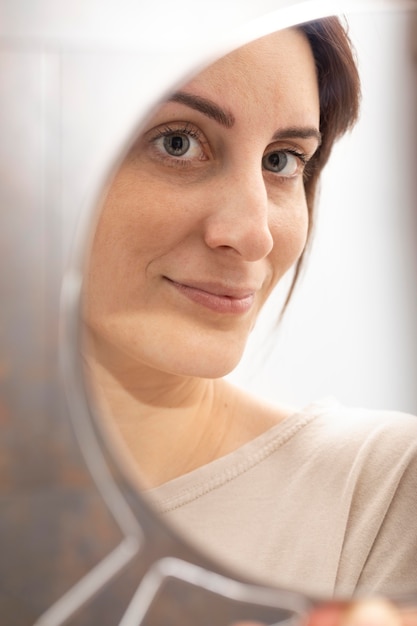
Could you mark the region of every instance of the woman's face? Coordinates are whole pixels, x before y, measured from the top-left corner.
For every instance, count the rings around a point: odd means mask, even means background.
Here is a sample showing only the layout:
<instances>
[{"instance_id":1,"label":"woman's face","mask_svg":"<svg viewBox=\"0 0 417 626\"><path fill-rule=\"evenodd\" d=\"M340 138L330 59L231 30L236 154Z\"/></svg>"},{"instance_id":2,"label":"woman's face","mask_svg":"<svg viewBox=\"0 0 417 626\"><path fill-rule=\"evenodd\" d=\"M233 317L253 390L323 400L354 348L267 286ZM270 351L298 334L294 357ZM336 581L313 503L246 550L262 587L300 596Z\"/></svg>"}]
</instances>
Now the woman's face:
<instances>
[{"instance_id":1,"label":"woman's face","mask_svg":"<svg viewBox=\"0 0 417 626\"><path fill-rule=\"evenodd\" d=\"M257 315L274 286L299 257L305 245L308 219L302 174L319 143L319 96L313 56L305 36L295 29L275 33L231 53L198 75L157 110L119 169L109 190L94 238L86 286L85 319L100 345L112 354L129 356L135 363L176 374L209 377L223 376L237 365Z\"/></svg>"}]
</instances>

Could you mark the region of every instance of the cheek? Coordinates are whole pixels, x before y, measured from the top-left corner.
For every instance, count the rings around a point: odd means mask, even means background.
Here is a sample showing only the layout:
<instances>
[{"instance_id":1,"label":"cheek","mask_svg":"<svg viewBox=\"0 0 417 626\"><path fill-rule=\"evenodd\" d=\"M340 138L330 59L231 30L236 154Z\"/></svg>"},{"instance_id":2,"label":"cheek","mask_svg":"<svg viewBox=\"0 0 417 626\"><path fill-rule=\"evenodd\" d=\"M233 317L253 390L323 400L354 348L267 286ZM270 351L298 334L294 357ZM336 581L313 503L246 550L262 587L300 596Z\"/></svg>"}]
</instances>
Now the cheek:
<instances>
[{"instance_id":1,"label":"cheek","mask_svg":"<svg viewBox=\"0 0 417 626\"><path fill-rule=\"evenodd\" d=\"M272 217L270 221L270 227L274 242L274 246L271 255L276 281L299 259L304 249L306 243L309 223L308 210L305 200L295 204L283 210L277 211Z\"/></svg>"},{"instance_id":2,"label":"cheek","mask_svg":"<svg viewBox=\"0 0 417 626\"><path fill-rule=\"evenodd\" d=\"M198 230L198 214L197 207L201 205L201 194L189 192L185 194L183 189L141 175L137 168L124 167L114 180L105 201L96 229L87 267L88 283L88 295L91 300L103 307L113 309L130 302L136 292L139 284L143 284L149 267L155 260L171 251L192 232Z\"/></svg>"},{"instance_id":3,"label":"cheek","mask_svg":"<svg viewBox=\"0 0 417 626\"><path fill-rule=\"evenodd\" d=\"M198 224L198 217L201 206L202 195L199 189L171 183L160 177L152 176L142 172L137 168L127 168L115 183L108 198L107 207L106 231L112 231L113 240L117 239L118 244L126 246L137 253L144 251L157 254L159 250L172 246L184 237L191 228L196 228Z\"/></svg>"},{"instance_id":4,"label":"cheek","mask_svg":"<svg viewBox=\"0 0 417 626\"><path fill-rule=\"evenodd\" d=\"M95 233L92 257L96 264L100 262L105 266L123 266L126 270L126 263L132 262L139 257L145 257L156 253L167 240L177 232L179 223L176 206L180 201L173 193L169 194L159 185L152 185L130 175L123 175L116 179L108 195Z\"/></svg>"}]
</instances>

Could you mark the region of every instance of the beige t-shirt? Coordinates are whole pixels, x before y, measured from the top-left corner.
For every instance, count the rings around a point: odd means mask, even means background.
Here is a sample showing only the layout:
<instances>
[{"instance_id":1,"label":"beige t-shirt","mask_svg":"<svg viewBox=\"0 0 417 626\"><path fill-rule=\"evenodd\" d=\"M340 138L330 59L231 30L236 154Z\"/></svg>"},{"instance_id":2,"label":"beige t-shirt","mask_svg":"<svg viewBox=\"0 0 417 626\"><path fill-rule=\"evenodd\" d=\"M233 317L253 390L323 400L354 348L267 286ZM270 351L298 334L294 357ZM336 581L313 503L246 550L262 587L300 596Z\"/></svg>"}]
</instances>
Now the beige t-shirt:
<instances>
[{"instance_id":1,"label":"beige t-shirt","mask_svg":"<svg viewBox=\"0 0 417 626\"><path fill-rule=\"evenodd\" d=\"M235 451L187 474L146 492L164 519L178 528L187 539L229 567L266 584L272 584L317 596L350 595L355 591L398 594L417 590L417 418L403 413L346 408L331 400L325 400L293 415Z\"/></svg>"}]
</instances>

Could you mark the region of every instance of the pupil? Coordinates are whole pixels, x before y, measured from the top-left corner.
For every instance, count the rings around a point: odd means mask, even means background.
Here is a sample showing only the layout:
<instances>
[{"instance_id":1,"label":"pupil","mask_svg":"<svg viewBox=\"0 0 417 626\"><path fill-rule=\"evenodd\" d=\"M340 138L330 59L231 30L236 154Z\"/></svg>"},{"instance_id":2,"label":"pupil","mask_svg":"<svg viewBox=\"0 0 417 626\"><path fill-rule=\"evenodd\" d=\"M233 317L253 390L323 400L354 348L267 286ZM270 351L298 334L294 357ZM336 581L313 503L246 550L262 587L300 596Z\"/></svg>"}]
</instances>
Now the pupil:
<instances>
[{"instance_id":1,"label":"pupil","mask_svg":"<svg viewBox=\"0 0 417 626\"><path fill-rule=\"evenodd\" d=\"M164 142L165 147L168 153L172 155L179 156L183 155L187 151L189 146L189 142L188 138L180 135L173 135L171 136L165 137Z\"/></svg>"},{"instance_id":2,"label":"pupil","mask_svg":"<svg viewBox=\"0 0 417 626\"><path fill-rule=\"evenodd\" d=\"M275 170L283 169L282 168L285 164L286 160L286 156L281 153L276 152L269 155L269 160L270 166Z\"/></svg>"}]
</instances>

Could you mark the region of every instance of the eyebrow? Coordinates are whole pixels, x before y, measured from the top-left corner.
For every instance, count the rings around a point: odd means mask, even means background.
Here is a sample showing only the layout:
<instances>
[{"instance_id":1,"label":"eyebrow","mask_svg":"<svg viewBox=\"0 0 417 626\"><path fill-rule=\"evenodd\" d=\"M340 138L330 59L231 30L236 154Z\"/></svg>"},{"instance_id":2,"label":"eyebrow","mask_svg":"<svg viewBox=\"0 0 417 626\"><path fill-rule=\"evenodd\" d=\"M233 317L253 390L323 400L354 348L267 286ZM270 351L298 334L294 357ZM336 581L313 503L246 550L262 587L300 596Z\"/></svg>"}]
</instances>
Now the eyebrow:
<instances>
[{"instance_id":1,"label":"eyebrow","mask_svg":"<svg viewBox=\"0 0 417 626\"><path fill-rule=\"evenodd\" d=\"M214 120L226 128L231 128L235 122L235 118L232 113L222 108L209 99L199 96L190 94L185 92L180 91L174 93L168 98L168 102L178 102L200 112L206 116Z\"/></svg>"},{"instance_id":2,"label":"eyebrow","mask_svg":"<svg viewBox=\"0 0 417 626\"><path fill-rule=\"evenodd\" d=\"M273 136L273 140L279 140L295 138L307 139L312 138L316 138L319 147L322 142L322 135L320 131L316 128L312 127L291 127L278 130Z\"/></svg>"},{"instance_id":3,"label":"eyebrow","mask_svg":"<svg viewBox=\"0 0 417 626\"><path fill-rule=\"evenodd\" d=\"M222 108L211 100L203 97L187 93L182 91L178 91L173 93L167 100L169 102L178 102L198 111L227 128L231 128L235 122L235 117L231 112ZM299 138L304 139L315 138L320 146L322 140L322 136L319 130L313 127L290 127L277 131L273 136L273 141L278 140L294 138Z\"/></svg>"}]
</instances>

